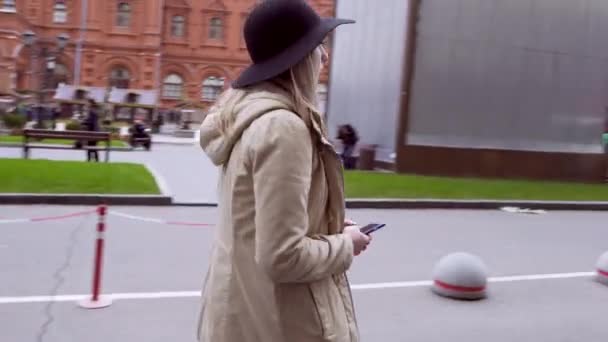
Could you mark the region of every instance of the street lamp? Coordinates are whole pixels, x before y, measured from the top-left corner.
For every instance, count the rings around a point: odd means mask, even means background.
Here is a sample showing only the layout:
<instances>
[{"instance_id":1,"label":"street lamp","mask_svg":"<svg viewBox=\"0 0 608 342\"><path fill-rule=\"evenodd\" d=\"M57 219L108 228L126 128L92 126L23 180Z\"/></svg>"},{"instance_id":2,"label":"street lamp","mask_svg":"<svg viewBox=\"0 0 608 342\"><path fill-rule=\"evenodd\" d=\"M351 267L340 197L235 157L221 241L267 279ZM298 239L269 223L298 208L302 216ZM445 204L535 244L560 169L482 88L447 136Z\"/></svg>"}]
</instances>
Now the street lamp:
<instances>
[{"instance_id":1,"label":"street lamp","mask_svg":"<svg viewBox=\"0 0 608 342\"><path fill-rule=\"evenodd\" d=\"M49 51L47 47L37 45L37 36L35 32L28 30L22 33L23 44L31 50L31 65L32 80L33 82L34 77L33 75L37 73L40 77L39 81L38 94L37 126L42 128L42 104L44 101L45 88L50 87L50 80L54 73L57 56L60 55L66 46L69 40L69 36L65 33L59 34L56 38L56 43L57 49L53 51ZM44 70L39 70L42 68L38 63L38 58L42 58L45 62Z\"/></svg>"}]
</instances>

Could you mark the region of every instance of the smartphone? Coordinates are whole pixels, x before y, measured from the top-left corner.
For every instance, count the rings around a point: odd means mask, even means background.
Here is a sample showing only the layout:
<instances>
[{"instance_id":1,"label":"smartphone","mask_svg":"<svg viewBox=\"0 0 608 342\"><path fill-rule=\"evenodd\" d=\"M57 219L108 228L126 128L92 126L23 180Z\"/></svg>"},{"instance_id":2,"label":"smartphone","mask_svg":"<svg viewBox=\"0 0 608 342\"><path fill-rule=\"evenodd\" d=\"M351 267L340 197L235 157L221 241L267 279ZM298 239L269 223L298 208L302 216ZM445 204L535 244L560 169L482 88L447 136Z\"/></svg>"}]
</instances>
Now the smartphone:
<instances>
[{"instance_id":1,"label":"smartphone","mask_svg":"<svg viewBox=\"0 0 608 342\"><path fill-rule=\"evenodd\" d=\"M376 223L371 223L361 228L361 232L367 235L368 235L386 226L384 225L386 224Z\"/></svg>"}]
</instances>

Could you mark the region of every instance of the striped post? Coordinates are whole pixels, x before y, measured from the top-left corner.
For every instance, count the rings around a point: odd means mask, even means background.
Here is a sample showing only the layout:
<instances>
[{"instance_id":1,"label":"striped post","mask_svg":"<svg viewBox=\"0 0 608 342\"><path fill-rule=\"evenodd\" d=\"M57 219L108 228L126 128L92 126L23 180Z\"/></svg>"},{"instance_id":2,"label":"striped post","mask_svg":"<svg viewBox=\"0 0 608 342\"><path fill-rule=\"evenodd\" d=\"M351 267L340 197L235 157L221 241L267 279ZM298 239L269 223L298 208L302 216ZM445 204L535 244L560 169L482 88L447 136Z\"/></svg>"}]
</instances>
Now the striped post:
<instances>
[{"instance_id":1,"label":"striped post","mask_svg":"<svg viewBox=\"0 0 608 342\"><path fill-rule=\"evenodd\" d=\"M111 305L111 298L107 297L101 296L102 270L103 266L103 259L106 217L107 213L107 207L104 205L100 205L97 210L98 216L97 231L97 235L95 247L95 253L93 277L92 290L92 294L91 298L80 302L79 304L82 308L93 309L103 308Z\"/></svg>"}]
</instances>

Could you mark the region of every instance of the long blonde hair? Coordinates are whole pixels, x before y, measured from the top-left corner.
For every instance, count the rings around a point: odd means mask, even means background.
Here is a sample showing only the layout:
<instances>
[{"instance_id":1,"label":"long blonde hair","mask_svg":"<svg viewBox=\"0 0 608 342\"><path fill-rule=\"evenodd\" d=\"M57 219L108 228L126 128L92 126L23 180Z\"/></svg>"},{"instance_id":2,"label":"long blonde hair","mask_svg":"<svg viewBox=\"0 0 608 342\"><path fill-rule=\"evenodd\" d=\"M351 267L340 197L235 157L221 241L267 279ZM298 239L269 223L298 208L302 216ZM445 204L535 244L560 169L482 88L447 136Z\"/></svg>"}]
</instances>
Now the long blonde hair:
<instances>
[{"instance_id":1,"label":"long blonde hair","mask_svg":"<svg viewBox=\"0 0 608 342\"><path fill-rule=\"evenodd\" d=\"M297 64L281 75L270 81L278 83L289 92L295 111L304 121L310 129L313 125L313 119L318 126L324 136L326 136L326 130L322 118L322 114L318 111L317 87L321 64L316 59L321 57L317 56L317 51L313 51ZM242 89L229 89L221 96L216 105L220 111L220 127L223 133L229 131L235 120L237 114L235 110L236 105L247 95L252 91L250 87Z\"/></svg>"}]
</instances>

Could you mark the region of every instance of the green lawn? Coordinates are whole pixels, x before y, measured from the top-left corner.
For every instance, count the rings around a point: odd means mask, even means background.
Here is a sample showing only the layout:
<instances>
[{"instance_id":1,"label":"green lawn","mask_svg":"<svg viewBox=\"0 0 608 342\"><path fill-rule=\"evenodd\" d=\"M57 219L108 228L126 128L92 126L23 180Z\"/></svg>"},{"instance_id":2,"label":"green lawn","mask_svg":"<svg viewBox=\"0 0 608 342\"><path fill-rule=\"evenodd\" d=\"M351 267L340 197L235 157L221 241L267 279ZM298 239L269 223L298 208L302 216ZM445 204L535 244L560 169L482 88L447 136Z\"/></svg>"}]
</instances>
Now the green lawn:
<instances>
[{"instance_id":1,"label":"green lawn","mask_svg":"<svg viewBox=\"0 0 608 342\"><path fill-rule=\"evenodd\" d=\"M30 142L35 143L50 144L69 145L74 145L74 140L58 139L44 139L40 141L29 140ZM19 144L23 142L23 136L0 136L0 143L12 143ZM111 146L116 147L126 147L128 146L125 142L118 140L111 140ZM105 142L98 143L102 146L105 146Z\"/></svg>"},{"instance_id":2,"label":"green lawn","mask_svg":"<svg viewBox=\"0 0 608 342\"><path fill-rule=\"evenodd\" d=\"M526 181L469 179L400 175L384 173L346 172L346 193L348 198L403 198L466 199L529 200L608 201L608 185ZM59 161L13 159L0 159L0 192L9 193L94 193L117 194L159 194L159 190L152 176L144 166L138 164L120 163L95 163Z\"/></svg>"},{"instance_id":3,"label":"green lawn","mask_svg":"<svg viewBox=\"0 0 608 342\"><path fill-rule=\"evenodd\" d=\"M401 175L385 173L345 172L346 194L348 198L389 198L414 199L418 198L449 199L484 199L507 200L551 200L574 201L608 201L608 184L588 184L530 181L468 179Z\"/></svg>"},{"instance_id":4,"label":"green lawn","mask_svg":"<svg viewBox=\"0 0 608 342\"><path fill-rule=\"evenodd\" d=\"M159 190L153 177L143 165L126 163L95 163L63 161L11 159L0 159L0 192L7 193L72 193L87 194L91 193L116 194L159 194Z\"/></svg>"}]
</instances>

